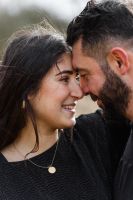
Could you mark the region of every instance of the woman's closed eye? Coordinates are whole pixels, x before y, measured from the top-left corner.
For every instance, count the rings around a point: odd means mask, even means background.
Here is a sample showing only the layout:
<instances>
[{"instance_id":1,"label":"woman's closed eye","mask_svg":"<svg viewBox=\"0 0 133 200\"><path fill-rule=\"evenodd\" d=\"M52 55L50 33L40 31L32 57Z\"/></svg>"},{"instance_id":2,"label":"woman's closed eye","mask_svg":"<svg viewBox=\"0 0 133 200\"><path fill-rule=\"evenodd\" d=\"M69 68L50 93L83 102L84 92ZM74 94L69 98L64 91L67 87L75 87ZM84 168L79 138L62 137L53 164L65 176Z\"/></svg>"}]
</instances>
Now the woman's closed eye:
<instances>
[{"instance_id":1,"label":"woman's closed eye","mask_svg":"<svg viewBox=\"0 0 133 200\"><path fill-rule=\"evenodd\" d=\"M70 79L70 77L69 76L65 76L63 74L59 80L60 81L65 82L63 83L68 83Z\"/></svg>"}]
</instances>

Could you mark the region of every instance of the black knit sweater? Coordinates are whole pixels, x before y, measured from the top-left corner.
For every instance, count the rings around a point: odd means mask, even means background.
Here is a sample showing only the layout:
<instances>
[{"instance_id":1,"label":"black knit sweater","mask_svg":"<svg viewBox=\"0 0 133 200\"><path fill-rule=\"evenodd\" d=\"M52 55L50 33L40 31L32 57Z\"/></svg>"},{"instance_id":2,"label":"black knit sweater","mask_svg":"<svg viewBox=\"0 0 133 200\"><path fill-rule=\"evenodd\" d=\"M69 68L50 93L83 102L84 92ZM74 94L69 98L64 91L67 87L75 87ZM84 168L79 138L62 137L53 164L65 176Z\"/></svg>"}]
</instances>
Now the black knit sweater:
<instances>
[{"instance_id":1,"label":"black knit sweater","mask_svg":"<svg viewBox=\"0 0 133 200\"><path fill-rule=\"evenodd\" d=\"M107 129L105 122L99 113L93 113L95 114L85 115L81 116L77 121L77 125L75 127L72 142L68 135L68 131L61 135L57 152L55 159L54 164L57 170L55 174L48 173L47 169L42 169L35 166L28 161L8 162L0 153L0 200L111 200L112 198L111 194L112 190L112 179L113 175L111 162L112 162L110 155L110 145L108 140L110 134ZM32 157L32 161L40 165L45 166L49 165L53 156L54 151L56 145L55 145L45 152L33 158ZM124 139L123 143L126 141Z\"/></svg>"}]
</instances>

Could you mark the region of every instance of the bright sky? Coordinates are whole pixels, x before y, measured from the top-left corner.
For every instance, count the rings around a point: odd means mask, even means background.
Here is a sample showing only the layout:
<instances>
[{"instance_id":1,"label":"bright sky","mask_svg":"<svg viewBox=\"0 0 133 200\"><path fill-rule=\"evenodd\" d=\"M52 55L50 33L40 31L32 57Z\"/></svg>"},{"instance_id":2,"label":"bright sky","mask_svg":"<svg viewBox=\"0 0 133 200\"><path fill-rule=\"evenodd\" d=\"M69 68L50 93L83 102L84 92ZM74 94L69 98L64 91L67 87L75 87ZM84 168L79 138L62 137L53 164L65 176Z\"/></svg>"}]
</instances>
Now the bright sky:
<instances>
[{"instance_id":1,"label":"bright sky","mask_svg":"<svg viewBox=\"0 0 133 200\"><path fill-rule=\"evenodd\" d=\"M74 17L81 12L81 11L85 6L88 1L89 0L0 0L0 8L5 8L9 10L11 14L12 13L16 12L22 7L28 7L31 5L36 5L42 8L44 8L49 11L53 13L57 16L68 21L72 19Z\"/></svg>"}]
</instances>

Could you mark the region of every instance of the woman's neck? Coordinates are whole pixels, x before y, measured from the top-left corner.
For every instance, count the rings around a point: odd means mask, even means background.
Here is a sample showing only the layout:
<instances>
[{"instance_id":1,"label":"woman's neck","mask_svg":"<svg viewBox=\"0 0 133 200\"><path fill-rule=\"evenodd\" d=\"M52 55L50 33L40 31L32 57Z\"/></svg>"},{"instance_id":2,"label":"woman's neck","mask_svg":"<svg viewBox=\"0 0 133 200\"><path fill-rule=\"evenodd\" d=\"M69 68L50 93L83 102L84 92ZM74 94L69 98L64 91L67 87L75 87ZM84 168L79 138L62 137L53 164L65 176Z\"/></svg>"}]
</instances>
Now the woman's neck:
<instances>
[{"instance_id":1,"label":"woman's neck","mask_svg":"<svg viewBox=\"0 0 133 200\"><path fill-rule=\"evenodd\" d=\"M32 124L28 123L28 124L25 128L24 127L20 133L18 138L10 145L1 151L8 161L16 161L23 160L26 154L27 154L32 151L34 147L36 142L36 138L34 130ZM57 142L58 138L58 130L52 130L40 127L38 127L39 146L37 151L28 155L27 158L30 158L40 154L41 153L47 150L51 147ZM21 156L20 154L21 152Z\"/></svg>"}]
</instances>

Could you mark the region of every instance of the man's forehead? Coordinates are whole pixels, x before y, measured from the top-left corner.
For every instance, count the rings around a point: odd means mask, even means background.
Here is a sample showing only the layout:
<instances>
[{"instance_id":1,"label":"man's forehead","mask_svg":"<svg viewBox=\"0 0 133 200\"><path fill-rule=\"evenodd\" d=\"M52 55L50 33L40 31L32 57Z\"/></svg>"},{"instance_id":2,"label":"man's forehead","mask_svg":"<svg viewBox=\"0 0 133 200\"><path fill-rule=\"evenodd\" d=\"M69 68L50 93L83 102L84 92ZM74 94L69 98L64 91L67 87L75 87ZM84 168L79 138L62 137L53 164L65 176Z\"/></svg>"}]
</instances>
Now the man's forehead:
<instances>
[{"instance_id":1,"label":"man's forehead","mask_svg":"<svg viewBox=\"0 0 133 200\"><path fill-rule=\"evenodd\" d=\"M74 66L73 64L73 67L74 71L79 72L88 72L88 67L87 69L82 66L81 67L76 65Z\"/></svg>"},{"instance_id":2,"label":"man's forehead","mask_svg":"<svg viewBox=\"0 0 133 200\"><path fill-rule=\"evenodd\" d=\"M83 61L84 56L83 55L80 49L79 51L79 48L76 48L76 45L72 50L72 62L73 66L75 66L79 67L80 63L84 62Z\"/></svg>"},{"instance_id":3,"label":"man's forehead","mask_svg":"<svg viewBox=\"0 0 133 200\"><path fill-rule=\"evenodd\" d=\"M82 49L82 42L81 38L79 39L74 43L72 47L72 51L78 51L76 50L81 51Z\"/></svg>"}]
</instances>

